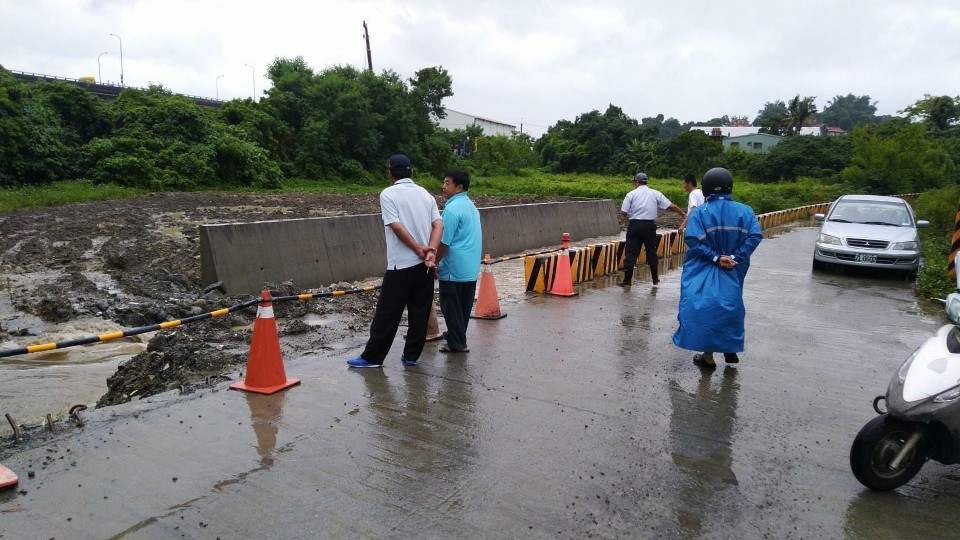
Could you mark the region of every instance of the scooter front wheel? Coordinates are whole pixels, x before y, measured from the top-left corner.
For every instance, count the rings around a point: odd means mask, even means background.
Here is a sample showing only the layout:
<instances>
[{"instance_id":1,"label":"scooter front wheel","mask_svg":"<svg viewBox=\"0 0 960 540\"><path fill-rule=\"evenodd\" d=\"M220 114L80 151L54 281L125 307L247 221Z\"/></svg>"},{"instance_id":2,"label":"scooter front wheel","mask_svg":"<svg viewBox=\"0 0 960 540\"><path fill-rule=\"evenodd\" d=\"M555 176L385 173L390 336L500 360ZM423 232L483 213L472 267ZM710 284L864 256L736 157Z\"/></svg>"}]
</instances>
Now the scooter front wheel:
<instances>
[{"instance_id":1,"label":"scooter front wheel","mask_svg":"<svg viewBox=\"0 0 960 540\"><path fill-rule=\"evenodd\" d=\"M912 435L919 430L917 425L892 418L887 413L873 419L864 426L856 436L850 451L850 464L855 477L865 486L873 490L884 491L892 490L905 484L919 472L926 460L926 455L922 439L909 451L895 468L890 465L900 453Z\"/></svg>"}]
</instances>

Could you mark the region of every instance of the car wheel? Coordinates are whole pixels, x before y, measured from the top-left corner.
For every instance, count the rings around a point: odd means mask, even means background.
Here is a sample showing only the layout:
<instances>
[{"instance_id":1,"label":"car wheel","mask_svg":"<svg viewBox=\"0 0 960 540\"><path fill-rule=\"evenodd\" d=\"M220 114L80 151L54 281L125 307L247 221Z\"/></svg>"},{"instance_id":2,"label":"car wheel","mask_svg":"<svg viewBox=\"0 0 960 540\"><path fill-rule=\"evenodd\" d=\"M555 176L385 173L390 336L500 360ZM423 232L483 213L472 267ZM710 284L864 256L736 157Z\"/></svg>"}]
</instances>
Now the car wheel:
<instances>
[{"instance_id":1,"label":"car wheel","mask_svg":"<svg viewBox=\"0 0 960 540\"><path fill-rule=\"evenodd\" d=\"M818 260L814 258L812 262L812 269L818 271L823 271L827 269L827 263Z\"/></svg>"}]
</instances>

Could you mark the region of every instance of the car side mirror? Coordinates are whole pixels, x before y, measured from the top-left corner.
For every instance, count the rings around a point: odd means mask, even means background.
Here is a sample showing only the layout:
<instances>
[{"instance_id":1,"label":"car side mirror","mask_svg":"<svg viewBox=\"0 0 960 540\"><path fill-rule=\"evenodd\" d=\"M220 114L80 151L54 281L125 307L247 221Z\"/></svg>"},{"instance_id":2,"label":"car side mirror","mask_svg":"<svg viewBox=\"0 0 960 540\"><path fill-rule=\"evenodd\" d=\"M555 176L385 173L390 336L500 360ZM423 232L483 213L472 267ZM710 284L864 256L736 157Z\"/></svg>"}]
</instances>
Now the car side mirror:
<instances>
[{"instance_id":1,"label":"car side mirror","mask_svg":"<svg viewBox=\"0 0 960 540\"><path fill-rule=\"evenodd\" d=\"M930 223L926 220L920 220L916 221L916 227L919 228L924 228L929 227Z\"/></svg>"},{"instance_id":2,"label":"car side mirror","mask_svg":"<svg viewBox=\"0 0 960 540\"><path fill-rule=\"evenodd\" d=\"M820 213L812 215L815 221L822 222L825 220L825 214L821 214Z\"/></svg>"}]
</instances>

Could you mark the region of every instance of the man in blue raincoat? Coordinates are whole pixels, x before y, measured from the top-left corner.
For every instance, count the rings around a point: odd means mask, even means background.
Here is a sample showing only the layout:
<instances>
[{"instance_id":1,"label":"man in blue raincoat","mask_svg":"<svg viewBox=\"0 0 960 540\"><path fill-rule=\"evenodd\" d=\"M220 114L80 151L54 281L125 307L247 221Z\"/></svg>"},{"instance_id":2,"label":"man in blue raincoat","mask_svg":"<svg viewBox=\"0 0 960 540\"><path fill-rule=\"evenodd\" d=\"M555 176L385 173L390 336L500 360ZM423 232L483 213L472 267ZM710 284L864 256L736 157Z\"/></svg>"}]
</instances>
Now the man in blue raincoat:
<instances>
[{"instance_id":1,"label":"man in blue raincoat","mask_svg":"<svg viewBox=\"0 0 960 540\"><path fill-rule=\"evenodd\" d=\"M689 215L684 237L687 249L682 275L678 318L680 325L673 337L674 344L684 349L705 351L694 356L694 363L703 368L711 369L717 367L712 353L722 352L727 363L739 363L738 352L744 351L744 329L745 311L742 294L743 285L753 252L762 240L762 232L754 211L749 206L732 200L733 176L726 168L713 168L706 172L701 183L706 203L698 207Z\"/></svg>"}]
</instances>

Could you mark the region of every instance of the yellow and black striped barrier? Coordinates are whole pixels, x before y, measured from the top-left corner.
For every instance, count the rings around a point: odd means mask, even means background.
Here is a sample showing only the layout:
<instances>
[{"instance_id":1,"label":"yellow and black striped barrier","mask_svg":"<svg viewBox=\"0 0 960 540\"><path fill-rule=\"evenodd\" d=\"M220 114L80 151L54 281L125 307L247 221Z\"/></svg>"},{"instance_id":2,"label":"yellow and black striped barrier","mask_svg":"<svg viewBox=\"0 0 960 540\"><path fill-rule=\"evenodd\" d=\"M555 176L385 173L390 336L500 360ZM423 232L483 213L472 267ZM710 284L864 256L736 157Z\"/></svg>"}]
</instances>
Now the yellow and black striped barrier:
<instances>
[{"instance_id":1,"label":"yellow and black striped barrier","mask_svg":"<svg viewBox=\"0 0 960 540\"><path fill-rule=\"evenodd\" d=\"M524 261L526 284L526 291L531 292L544 292L550 290L555 277L558 262L562 253L560 252L540 254L526 257Z\"/></svg>"},{"instance_id":2,"label":"yellow and black striped barrier","mask_svg":"<svg viewBox=\"0 0 960 540\"><path fill-rule=\"evenodd\" d=\"M601 276L617 272L617 261L616 257L617 245L619 241L607 243L590 245L591 251L591 263L593 276Z\"/></svg>"},{"instance_id":3,"label":"yellow and black striped barrier","mask_svg":"<svg viewBox=\"0 0 960 540\"><path fill-rule=\"evenodd\" d=\"M617 239L605 244L591 244L585 248L570 248L571 275L574 285L600 276L614 274L624 267L626 241ZM552 250L499 258L492 261L498 262L523 257L527 292L551 291L561 250ZM826 213L831 203L821 203L791 209L783 210L757 215L761 230L808 218L817 213ZM658 232L657 257L665 259L686 252L687 248L683 235L680 230L664 230ZM647 264L646 248L640 250L636 265ZM960 232L958 232L957 249L960 250ZM956 229L960 231L960 224Z\"/></svg>"},{"instance_id":4,"label":"yellow and black striped barrier","mask_svg":"<svg viewBox=\"0 0 960 540\"><path fill-rule=\"evenodd\" d=\"M590 262L590 251L589 247L572 247L568 249L571 270L572 284L580 283L592 280L594 276Z\"/></svg>"},{"instance_id":5,"label":"yellow and black striped barrier","mask_svg":"<svg viewBox=\"0 0 960 540\"><path fill-rule=\"evenodd\" d=\"M618 272L616 254L619 241L609 243L593 244L583 247L571 247L568 251L568 261L571 271L571 277L574 284L590 281L597 277ZM525 279L527 292L544 292L552 290L553 282L562 256L562 252L547 252L549 253L527 256L524 260Z\"/></svg>"},{"instance_id":6,"label":"yellow and black striped barrier","mask_svg":"<svg viewBox=\"0 0 960 540\"><path fill-rule=\"evenodd\" d=\"M41 352L88 344L100 343L137 335L171 328L199 321L223 316L236 311L259 304L262 299L257 298L229 307L189 317L141 327L83 338L59 342L34 345L14 349L0 350L0 358L4 358L24 354ZM336 297L355 293L368 292L379 289L381 286L370 286L361 288L313 294L303 294L279 297L273 297L271 302L295 300L307 300L326 297Z\"/></svg>"},{"instance_id":7,"label":"yellow and black striped barrier","mask_svg":"<svg viewBox=\"0 0 960 540\"><path fill-rule=\"evenodd\" d=\"M756 215L762 230L782 225L791 222L809 218L815 214L820 213L824 213L828 210L831 203L821 203L817 204L788 209Z\"/></svg>"}]
</instances>

